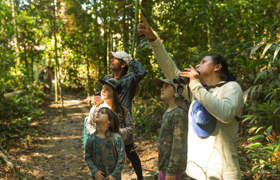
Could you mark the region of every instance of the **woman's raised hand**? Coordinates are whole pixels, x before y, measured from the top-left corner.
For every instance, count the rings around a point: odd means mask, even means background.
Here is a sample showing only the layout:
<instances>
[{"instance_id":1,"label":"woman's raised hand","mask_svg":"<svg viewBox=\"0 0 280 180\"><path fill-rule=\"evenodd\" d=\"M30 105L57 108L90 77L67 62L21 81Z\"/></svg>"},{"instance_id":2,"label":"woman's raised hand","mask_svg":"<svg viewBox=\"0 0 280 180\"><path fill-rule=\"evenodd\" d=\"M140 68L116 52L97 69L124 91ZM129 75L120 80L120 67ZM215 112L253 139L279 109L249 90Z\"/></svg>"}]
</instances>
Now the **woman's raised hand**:
<instances>
[{"instance_id":1,"label":"woman's raised hand","mask_svg":"<svg viewBox=\"0 0 280 180\"><path fill-rule=\"evenodd\" d=\"M158 38L156 36L150 27L146 19L142 13L141 16L142 21L143 22L139 23L137 30L138 30L138 34L140 35L144 34L147 40L148 39L150 41L154 41Z\"/></svg>"}]
</instances>

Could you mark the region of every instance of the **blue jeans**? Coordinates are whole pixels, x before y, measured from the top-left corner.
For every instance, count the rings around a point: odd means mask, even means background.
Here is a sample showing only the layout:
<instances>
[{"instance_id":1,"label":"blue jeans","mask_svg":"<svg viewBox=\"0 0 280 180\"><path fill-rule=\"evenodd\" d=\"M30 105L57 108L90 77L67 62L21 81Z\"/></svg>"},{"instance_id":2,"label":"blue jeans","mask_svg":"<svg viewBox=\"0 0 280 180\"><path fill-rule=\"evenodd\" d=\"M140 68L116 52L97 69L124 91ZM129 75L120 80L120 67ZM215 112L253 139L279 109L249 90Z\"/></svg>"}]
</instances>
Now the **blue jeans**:
<instances>
[{"instance_id":1,"label":"blue jeans","mask_svg":"<svg viewBox=\"0 0 280 180\"><path fill-rule=\"evenodd\" d=\"M84 120L83 135L83 145L81 145L85 148L88 138L88 133L86 128L87 120L88 122L88 118L87 116Z\"/></svg>"}]
</instances>

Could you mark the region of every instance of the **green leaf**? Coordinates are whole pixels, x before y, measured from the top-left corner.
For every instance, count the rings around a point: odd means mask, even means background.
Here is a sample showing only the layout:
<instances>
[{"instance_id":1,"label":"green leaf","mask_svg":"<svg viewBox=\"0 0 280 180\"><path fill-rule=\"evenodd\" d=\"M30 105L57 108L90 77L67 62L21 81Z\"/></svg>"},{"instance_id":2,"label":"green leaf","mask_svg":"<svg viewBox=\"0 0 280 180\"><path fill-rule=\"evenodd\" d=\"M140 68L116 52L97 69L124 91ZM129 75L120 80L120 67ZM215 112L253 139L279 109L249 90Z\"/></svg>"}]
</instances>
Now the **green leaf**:
<instances>
[{"instance_id":1,"label":"green leaf","mask_svg":"<svg viewBox=\"0 0 280 180\"><path fill-rule=\"evenodd\" d=\"M243 94L244 104L246 104L249 96L250 90L250 88L246 90L246 92L245 90Z\"/></svg>"},{"instance_id":2,"label":"green leaf","mask_svg":"<svg viewBox=\"0 0 280 180\"><path fill-rule=\"evenodd\" d=\"M264 49L262 55L263 57L267 51L272 45L274 43L268 43Z\"/></svg>"},{"instance_id":3,"label":"green leaf","mask_svg":"<svg viewBox=\"0 0 280 180\"><path fill-rule=\"evenodd\" d=\"M274 150L274 146L270 144L271 145L267 145L262 148L262 150L270 150L269 151L270 152L272 152ZM267 152L268 152L268 151L265 151Z\"/></svg>"},{"instance_id":4,"label":"green leaf","mask_svg":"<svg viewBox=\"0 0 280 180\"><path fill-rule=\"evenodd\" d=\"M256 119L256 116L252 115L246 115L244 119L242 121L243 123L247 121L251 121Z\"/></svg>"},{"instance_id":5,"label":"green leaf","mask_svg":"<svg viewBox=\"0 0 280 180\"><path fill-rule=\"evenodd\" d=\"M278 144L275 149L274 152L279 152L280 150L280 144ZM278 135L278 137L279 137L279 136Z\"/></svg>"},{"instance_id":6,"label":"green leaf","mask_svg":"<svg viewBox=\"0 0 280 180\"><path fill-rule=\"evenodd\" d=\"M256 77L254 81L255 84L260 78L263 78L263 80L266 76L268 72L265 70L266 71L259 72Z\"/></svg>"},{"instance_id":7,"label":"green leaf","mask_svg":"<svg viewBox=\"0 0 280 180\"><path fill-rule=\"evenodd\" d=\"M272 125L271 125L265 130L266 134L266 135L270 135L272 130Z\"/></svg>"},{"instance_id":8,"label":"green leaf","mask_svg":"<svg viewBox=\"0 0 280 180\"><path fill-rule=\"evenodd\" d=\"M273 60L274 61L277 55L280 50L280 44L276 49L274 53Z\"/></svg>"},{"instance_id":9,"label":"green leaf","mask_svg":"<svg viewBox=\"0 0 280 180\"><path fill-rule=\"evenodd\" d=\"M253 141L257 139L264 138L264 135L258 135L251 137L247 140L249 141Z\"/></svg>"},{"instance_id":10,"label":"green leaf","mask_svg":"<svg viewBox=\"0 0 280 180\"><path fill-rule=\"evenodd\" d=\"M254 95L257 88L257 85L253 86L250 88L250 97L254 97L252 96Z\"/></svg>"},{"instance_id":11,"label":"green leaf","mask_svg":"<svg viewBox=\"0 0 280 180\"><path fill-rule=\"evenodd\" d=\"M263 45L264 45L264 42L260 42L260 43L256 45L256 46L252 48L250 55L251 57L254 53L255 54L256 51Z\"/></svg>"},{"instance_id":12,"label":"green leaf","mask_svg":"<svg viewBox=\"0 0 280 180\"><path fill-rule=\"evenodd\" d=\"M263 145L259 142L255 142L257 143L248 144L250 145L245 146L245 148L249 148L250 150L250 148L254 149L259 147Z\"/></svg>"},{"instance_id":13,"label":"green leaf","mask_svg":"<svg viewBox=\"0 0 280 180\"><path fill-rule=\"evenodd\" d=\"M275 96L273 92L269 92L265 97L264 100L267 101L271 101L271 99Z\"/></svg>"},{"instance_id":14,"label":"green leaf","mask_svg":"<svg viewBox=\"0 0 280 180\"><path fill-rule=\"evenodd\" d=\"M250 134L251 134L257 130L255 129L259 128L255 126L253 127L251 127L248 132Z\"/></svg>"},{"instance_id":15,"label":"green leaf","mask_svg":"<svg viewBox=\"0 0 280 180\"><path fill-rule=\"evenodd\" d=\"M267 162L262 159L260 159L259 162L261 164L265 164Z\"/></svg>"},{"instance_id":16,"label":"green leaf","mask_svg":"<svg viewBox=\"0 0 280 180\"><path fill-rule=\"evenodd\" d=\"M264 127L259 127L256 131L257 134L260 130L264 129Z\"/></svg>"},{"instance_id":17,"label":"green leaf","mask_svg":"<svg viewBox=\"0 0 280 180\"><path fill-rule=\"evenodd\" d=\"M277 107L273 112L273 114L275 114L279 112L280 111L280 107Z\"/></svg>"}]
</instances>

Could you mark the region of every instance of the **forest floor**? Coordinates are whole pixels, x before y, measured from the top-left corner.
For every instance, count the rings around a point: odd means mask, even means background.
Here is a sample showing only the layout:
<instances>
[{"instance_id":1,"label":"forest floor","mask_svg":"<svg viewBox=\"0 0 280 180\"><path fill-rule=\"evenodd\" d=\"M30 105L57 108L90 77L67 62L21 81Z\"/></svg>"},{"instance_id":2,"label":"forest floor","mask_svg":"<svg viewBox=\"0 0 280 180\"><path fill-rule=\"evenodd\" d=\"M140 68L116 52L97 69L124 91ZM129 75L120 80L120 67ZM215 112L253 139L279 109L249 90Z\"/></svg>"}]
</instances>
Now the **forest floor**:
<instances>
[{"instance_id":1,"label":"forest floor","mask_svg":"<svg viewBox=\"0 0 280 180\"><path fill-rule=\"evenodd\" d=\"M82 144L83 124L84 118L88 115L89 109L87 102L82 98L71 95L66 95L64 102L64 112L63 114L60 105L52 102L45 108L45 114L37 120L30 123L33 132L28 141L19 143L7 151L8 157L16 166L16 173L8 173L3 179L15 180L19 179L34 180L87 180L91 179L90 173L84 158L84 148L82 148ZM151 173L155 171L157 166L157 151L156 142L153 140L148 140L138 135L135 143L137 147L136 149L141 160L145 179L152 179ZM136 179L136 176L131 165L127 159L122 174L122 179L125 180Z\"/></svg>"}]
</instances>

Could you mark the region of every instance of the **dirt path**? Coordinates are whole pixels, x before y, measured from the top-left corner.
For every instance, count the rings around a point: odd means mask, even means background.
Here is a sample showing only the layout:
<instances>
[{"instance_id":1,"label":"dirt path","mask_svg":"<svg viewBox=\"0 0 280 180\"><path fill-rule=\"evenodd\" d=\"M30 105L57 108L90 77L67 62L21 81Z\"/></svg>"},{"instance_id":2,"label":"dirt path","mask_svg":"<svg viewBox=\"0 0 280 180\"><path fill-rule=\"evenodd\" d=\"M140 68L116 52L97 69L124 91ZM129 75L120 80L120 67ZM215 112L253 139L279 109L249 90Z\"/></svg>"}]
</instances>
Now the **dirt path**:
<instances>
[{"instance_id":1,"label":"dirt path","mask_svg":"<svg viewBox=\"0 0 280 180\"><path fill-rule=\"evenodd\" d=\"M31 137L32 139L31 143L25 143L25 146L15 148L10 150L9 153L12 158L11 159L21 165L21 170L25 174L25 179L56 180L76 180L83 179L81 180L91 179L88 168L83 158L84 155L82 145L83 120L87 115L89 111L87 103L80 99L78 99L72 96L66 96L64 103L65 110L64 111L64 117L56 104L50 104L45 115L40 121L32 123L35 128L39 127L35 137ZM136 142L137 148L143 167L145 176L150 176L151 171L155 170L156 165L155 161L157 157L156 148L156 142L149 140L143 141L138 139L139 142ZM125 167L122 174L122 179L125 180L136 178L135 174L131 167L131 163L126 163Z\"/></svg>"}]
</instances>

